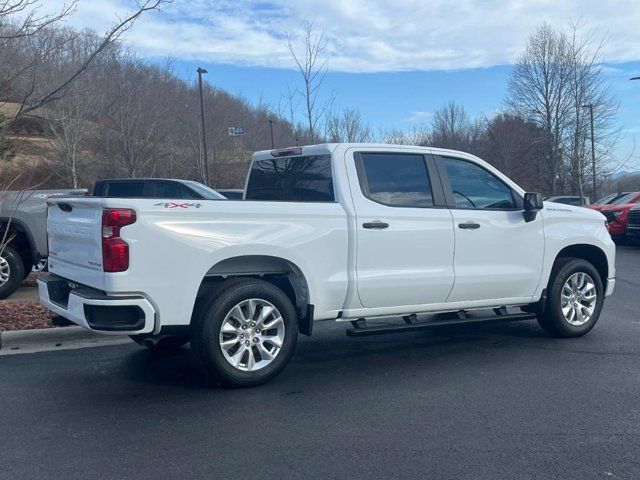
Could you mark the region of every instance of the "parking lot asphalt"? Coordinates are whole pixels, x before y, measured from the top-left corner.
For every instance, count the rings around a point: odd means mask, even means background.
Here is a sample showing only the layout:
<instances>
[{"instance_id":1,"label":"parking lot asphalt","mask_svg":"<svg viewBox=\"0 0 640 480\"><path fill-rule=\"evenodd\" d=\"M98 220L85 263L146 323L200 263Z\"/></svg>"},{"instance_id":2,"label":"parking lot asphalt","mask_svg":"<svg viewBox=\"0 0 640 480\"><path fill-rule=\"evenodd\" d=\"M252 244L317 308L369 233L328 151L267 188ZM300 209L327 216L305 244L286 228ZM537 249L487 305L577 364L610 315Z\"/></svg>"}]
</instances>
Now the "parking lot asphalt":
<instances>
[{"instance_id":1,"label":"parking lot asphalt","mask_svg":"<svg viewBox=\"0 0 640 480\"><path fill-rule=\"evenodd\" d=\"M153 356L136 344L0 357L0 478L125 479L201 478L222 479L269 478L591 479L640 479L640 247L621 247L618 251L616 292L606 303L598 325L589 335L576 339L551 339L532 321L362 338L346 338L344 326L330 322L317 324L312 338L301 337L295 357L274 382L255 389L229 390L205 387L192 368L188 348L168 357Z\"/></svg>"}]
</instances>

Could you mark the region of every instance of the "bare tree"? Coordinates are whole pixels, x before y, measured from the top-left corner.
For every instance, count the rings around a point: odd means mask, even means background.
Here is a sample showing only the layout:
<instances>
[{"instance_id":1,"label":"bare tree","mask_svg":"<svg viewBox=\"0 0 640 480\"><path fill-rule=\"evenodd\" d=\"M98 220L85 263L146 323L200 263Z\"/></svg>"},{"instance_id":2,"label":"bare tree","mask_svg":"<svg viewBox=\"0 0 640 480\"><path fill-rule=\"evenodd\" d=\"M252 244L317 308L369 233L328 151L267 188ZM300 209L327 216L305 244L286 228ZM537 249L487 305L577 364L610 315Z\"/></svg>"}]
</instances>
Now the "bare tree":
<instances>
[{"instance_id":1,"label":"bare tree","mask_svg":"<svg viewBox=\"0 0 640 480\"><path fill-rule=\"evenodd\" d=\"M327 60L320 58L327 46L323 34L315 31L311 22L305 21L301 41L302 52L298 53L291 38L287 37L288 47L302 77L304 88L299 93L303 98L305 110L305 115L311 141L315 143L318 139L318 128L320 123L330 109L333 102L333 95L327 102L320 102L319 93L324 81L327 70Z\"/></svg>"},{"instance_id":2,"label":"bare tree","mask_svg":"<svg viewBox=\"0 0 640 480\"><path fill-rule=\"evenodd\" d=\"M540 161L547 150L547 144L549 140L544 130L534 122L512 114L503 113L495 116L487 121L478 140L478 154L484 159L495 166L527 190L539 191L543 189L545 179L544 174L544 162Z\"/></svg>"},{"instance_id":3,"label":"bare tree","mask_svg":"<svg viewBox=\"0 0 640 480\"><path fill-rule=\"evenodd\" d=\"M135 8L130 14L119 20L110 28L92 50L68 72L54 83L45 78L46 89L38 85L42 80L37 71L43 60L43 54L51 53L35 45L34 52L30 59L19 64L17 70L1 80L5 89L9 80L13 80L18 76L27 76L30 81L28 87L22 92L21 105L15 118L44 106L59 99L76 79L84 73L100 54L118 41L124 32L130 29L138 18L146 12L159 9L162 4L171 3L173 0L139 0ZM38 15L39 3L34 0L0 0L0 49L6 49L9 42L26 39L39 41L41 33L74 11L76 3L72 2L69 7L64 7L60 12L50 15Z\"/></svg>"},{"instance_id":4,"label":"bare tree","mask_svg":"<svg viewBox=\"0 0 640 480\"><path fill-rule=\"evenodd\" d=\"M103 128L95 132L99 155L108 162L117 162L127 177L138 177L142 175L157 176L160 163L171 155L169 138L172 125L167 121L170 112L166 101L173 72L166 68L144 65L134 59L126 60L119 58L114 60L113 64L103 80L103 85L106 95L100 108L99 122Z\"/></svg>"},{"instance_id":5,"label":"bare tree","mask_svg":"<svg viewBox=\"0 0 640 480\"><path fill-rule=\"evenodd\" d=\"M545 156L547 177L545 183L545 190L552 194L562 191L574 194L584 194L584 184L594 180L590 150L590 125L589 112L584 108L591 104L594 112L594 137L596 145L596 179L615 168L611 155L621 131L614 126L619 102L611 93L602 73L601 52L605 44L605 39L595 42L592 34L581 35L582 24L578 23L569 23L569 34L552 28L546 24L541 25L531 37L524 53L515 68L510 79L508 91L508 104L522 116L533 120L543 127L551 141Z\"/></svg>"},{"instance_id":6,"label":"bare tree","mask_svg":"<svg viewBox=\"0 0 640 480\"><path fill-rule=\"evenodd\" d=\"M430 145L430 133L426 125L422 124L418 125L414 125L409 131L396 128L392 129L380 129L377 136L377 141L383 143L405 145Z\"/></svg>"},{"instance_id":7,"label":"bare tree","mask_svg":"<svg viewBox=\"0 0 640 480\"><path fill-rule=\"evenodd\" d=\"M567 154L565 172L570 174L565 184L570 193L584 195L585 185L590 182L596 185L601 182L597 177L604 177L621 166L612 159L612 153L618 141L620 130L615 124L619 101L610 93L610 88L602 73L601 51L604 46L604 38L595 44L592 34L588 32L584 36L580 35L581 24L570 23L570 32L568 36L569 52L569 69L570 92L574 107L572 119L566 140L566 150ZM590 147L590 112L588 108L593 109L595 157L595 178L594 175Z\"/></svg>"},{"instance_id":8,"label":"bare tree","mask_svg":"<svg viewBox=\"0 0 640 480\"><path fill-rule=\"evenodd\" d=\"M77 4L77 0L73 0L59 11L49 14L40 14L39 11L41 4L38 0L0 0L0 41L12 40L33 35L51 25L55 24L75 11Z\"/></svg>"},{"instance_id":9,"label":"bare tree","mask_svg":"<svg viewBox=\"0 0 640 480\"><path fill-rule=\"evenodd\" d=\"M372 137L371 128L363 120L359 110L347 108L340 113L329 117L326 127L326 135L329 141L334 142L354 142L359 143L371 141Z\"/></svg>"},{"instance_id":10,"label":"bare tree","mask_svg":"<svg viewBox=\"0 0 640 480\"><path fill-rule=\"evenodd\" d=\"M471 150L473 139L477 136L477 132L465 109L452 100L435 111L431 123L431 133L429 141L430 145L435 147L448 148L460 150Z\"/></svg>"},{"instance_id":11,"label":"bare tree","mask_svg":"<svg viewBox=\"0 0 640 480\"><path fill-rule=\"evenodd\" d=\"M509 82L507 102L520 115L534 120L544 128L548 136L552 138L546 154L546 176L545 188L551 195L556 193L561 166L563 141L569 121L570 112L574 107L570 94L568 53L569 47L566 37L547 24L541 24L530 37L524 53L514 68Z\"/></svg>"},{"instance_id":12,"label":"bare tree","mask_svg":"<svg viewBox=\"0 0 640 480\"><path fill-rule=\"evenodd\" d=\"M74 189L79 187L79 171L81 158L86 148L86 142L93 125L91 114L95 108L95 104L89 94L89 89L85 82L78 82L71 87L69 95L44 110L44 116L46 117L51 135L50 139L56 156L56 162L52 167L54 174L60 174L58 167L59 163L64 166L64 179L68 187Z\"/></svg>"}]
</instances>

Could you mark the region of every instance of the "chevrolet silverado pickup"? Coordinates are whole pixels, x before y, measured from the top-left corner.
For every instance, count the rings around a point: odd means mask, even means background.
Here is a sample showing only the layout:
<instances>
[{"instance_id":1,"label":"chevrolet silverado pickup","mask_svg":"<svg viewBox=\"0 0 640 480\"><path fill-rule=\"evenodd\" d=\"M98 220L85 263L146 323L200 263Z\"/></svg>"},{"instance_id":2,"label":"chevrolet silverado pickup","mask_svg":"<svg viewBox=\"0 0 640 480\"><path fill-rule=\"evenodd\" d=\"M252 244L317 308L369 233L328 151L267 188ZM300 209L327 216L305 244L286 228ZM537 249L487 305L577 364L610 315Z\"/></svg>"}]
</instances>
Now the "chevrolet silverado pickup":
<instances>
[{"instance_id":1,"label":"chevrolet silverado pickup","mask_svg":"<svg viewBox=\"0 0 640 480\"><path fill-rule=\"evenodd\" d=\"M543 202L540 193L528 193L489 164L472 155L455 151L424 147L365 144L323 144L254 153L247 178L244 201L105 198L64 198L48 200L49 275L39 280L40 300L49 310L95 332L129 336L150 348L169 338L175 346L189 342L196 363L207 378L231 386L254 386L275 377L285 366L294 352L298 333L311 335L316 320L344 321L351 336L420 330L443 324L537 319L544 331L561 338L585 335L597 322L605 298L613 292L615 281L615 249L601 213L583 208ZM424 321L425 314L447 312L449 320ZM382 327L370 322L384 318Z\"/></svg>"}]
</instances>

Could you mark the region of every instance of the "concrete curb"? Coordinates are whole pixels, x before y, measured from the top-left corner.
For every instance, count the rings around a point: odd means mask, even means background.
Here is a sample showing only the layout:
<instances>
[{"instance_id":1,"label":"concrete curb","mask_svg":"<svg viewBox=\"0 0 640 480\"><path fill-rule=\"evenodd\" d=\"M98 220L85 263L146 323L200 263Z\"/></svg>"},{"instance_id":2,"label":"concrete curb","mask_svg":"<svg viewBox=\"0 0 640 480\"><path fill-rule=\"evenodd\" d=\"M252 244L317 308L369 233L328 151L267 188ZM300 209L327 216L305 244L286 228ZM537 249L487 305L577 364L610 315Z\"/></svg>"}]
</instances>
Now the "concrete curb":
<instances>
[{"instance_id":1,"label":"concrete curb","mask_svg":"<svg viewBox=\"0 0 640 480\"><path fill-rule=\"evenodd\" d=\"M114 336L97 334L81 327L66 327L62 328L52 328L28 330L8 331L0 332L0 356L6 355L23 354L49 351L74 349L124 344L132 342L127 336Z\"/></svg>"}]
</instances>

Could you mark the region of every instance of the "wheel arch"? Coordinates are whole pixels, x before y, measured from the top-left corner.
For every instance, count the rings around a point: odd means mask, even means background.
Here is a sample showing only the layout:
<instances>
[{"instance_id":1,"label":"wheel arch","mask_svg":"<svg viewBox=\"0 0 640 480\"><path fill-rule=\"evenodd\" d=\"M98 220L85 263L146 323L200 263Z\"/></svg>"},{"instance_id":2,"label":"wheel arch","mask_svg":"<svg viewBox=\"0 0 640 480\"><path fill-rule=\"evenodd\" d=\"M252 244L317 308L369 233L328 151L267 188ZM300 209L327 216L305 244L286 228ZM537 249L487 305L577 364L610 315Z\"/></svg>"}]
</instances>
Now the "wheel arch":
<instances>
[{"instance_id":1,"label":"wheel arch","mask_svg":"<svg viewBox=\"0 0 640 480\"><path fill-rule=\"evenodd\" d=\"M609 266L608 260L605 252L600 248L591 244L574 244L565 247L557 253L554 264L561 258L573 257L583 259L594 265L599 274L605 291L606 291L608 278Z\"/></svg>"},{"instance_id":2,"label":"wheel arch","mask_svg":"<svg viewBox=\"0 0 640 480\"><path fill-rule=\"evenodd\" d=\"M41 259L36 249L34 240L30 231L26 225L21 221L15 218L0 217L0 242L4 237L5 233L8 232L7 237L8 241L7 244L13 246L18 252L25 266L25 270L29 270Z\"/></svg>"},{"instance_id":3,"label":"wheel arch","mask_svg":"<svg viewBox=\"0 0 640 480\"><path fill-rule=\"evenodd\" d=\"M300 267L290 260L281 257L261 254L259 255L239 255L227 258L218 262L209 268L199 286L197 297L199 298L215 290L221 282L231 279L246 277L251 278L259 278L273 284L282 290L291 300L297 312L299 319L299 332L311 336L313 321L313 306L310 302L309 286L306 278Z\"/></svg>"}]
</instances>

